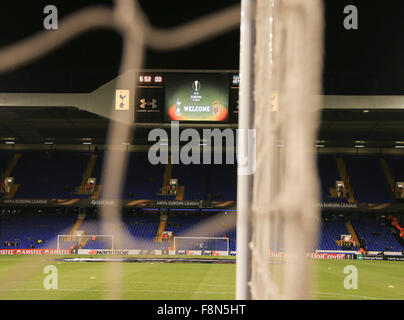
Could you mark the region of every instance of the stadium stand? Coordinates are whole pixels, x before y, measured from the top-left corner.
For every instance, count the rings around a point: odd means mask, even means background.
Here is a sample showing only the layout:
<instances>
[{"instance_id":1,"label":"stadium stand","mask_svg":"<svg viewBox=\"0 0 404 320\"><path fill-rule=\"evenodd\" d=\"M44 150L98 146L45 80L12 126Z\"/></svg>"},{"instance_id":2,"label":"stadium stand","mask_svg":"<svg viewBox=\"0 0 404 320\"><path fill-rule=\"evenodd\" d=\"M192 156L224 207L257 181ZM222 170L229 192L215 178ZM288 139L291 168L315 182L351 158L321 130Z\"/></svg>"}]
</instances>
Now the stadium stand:
<instances>
[{"instance_id":1,"label":"stadium stand","mask_svg":"<svg viewBox=\"0 0 404 320\"><path fill-rule=\"evenodd\" d=\"M89 152L59 151L50 154L43 151L24 151L12 174L20 186L13 198L59 198L64 199L77 198L88 199L90 194L76 194L91 155ZM237 199L237 165L186 165L173 165L171 177L178 179L178 183L184 187L184 200L210 200L225 201ZM348 174L355 198L360 203L387 203L392 202L392 193L377 157L376 156L344 156ZM131 152L128 165L123 198L136 200L143 199L170 200L175 197L161 194L165 165L152 165L147 159L147 153L141 152ZM321 202L347 203L347 199L338 197L329 190L335 187L335 182L340 179L334 155L318 155L318 172L321 183ZM404 180L403 158L397 156L386 157L386 161L390 167L396 181ZM102 168L104 156L101 151L96 161L91 176L97 178L97 184L102 182ZM0 170L5 171L13 155L13 152L0 152Z\"/></svg>"},{"instance_id":2,"label":"stadium stand","mask_svg":"<svg viewBox=\"0 0 404 320\"><path fill-rule=\"evenodd\" d=\"M35 198L39 199L56 198L79 198L81 197L88 198L88 196L74 195L75 188L80 184L82 174L85 169L88 158L90 153L74 152L56 152L52 154L38 151L36 152L24 152L13 173L16 181L20 186L14 198Z\"/></svg>"},{"instance_id":3,"label":"stadium stand","mask_svg":"<svg viewBox=\"0 0 404 320\"><path fill-rule=\"evenodd\" d=\"M394 236L388 226L384 220L380 220L375 217L362 217L359 219L355 219L351 221L358 235L361 240L363 246L364 246L370 251L395 251L402 252L403 248Z\"/></svg>"},{"instance_id":4,"label":"stadium stand","mask_svg":"<svg viewBox=\"0 0 404 320\"><path fill-rule=\"evenodd\" d=\"M0 228L0 247L4 249L26 249L33 248L37 249L46 248L56 248L57 244L57 234L67 234L72 227L75 221L76 216L72 215L42 214L13 214L1 217L2 221ZM7 246L5 243L10 241L17 245Z\"/></svg>"},{"instance_id":5,"label":"stadium stand","mask_svg":"<svg viewBox=\"0 0 404 320\"><path fill-rule=\"evenodd\" d=\"M334 217L335 218L322 219L320 229L320 236L318 241L317 250L341 250L341 248L336 241L340 239L340 234L349 234L347 229L345 225L345 221L343 219Z\"/></svg>"},{"instance_id":6,"label":"stadium stand","mask_svg":"<svg viewBox=\"0 0 404 320\"><path fill-rule=\"evenodd\" d=\"M335 184L337 180L340 180L339 175L337 168L335 157L334 155L319 155L317 158L317 164L319 177L321 184L321 198L323 202L346 202L346 199L335 197L331 197L330 192L330 188L335 188Z\"/></svg>"},{"instance_id":7,"label":"stadium stand","mask_svg":"<svg viewBox=\"0 0 404 320\"><path fill-rule=\"evenodd\" d=\"M404 181L404 173L403 158L399 156L387 156L389 157L385 157L386 161L388 164L390 168L392 175L394 178L396 182L400 182Z\"/></svg>"},{"instance_id":8,"label":"stadium stand","mask_svg":"<svg viewBox=\"0 0 404 320\"><path fill-rule=\"evenodd\" d=\"M379 158L371 156L354 155L356 156L345 156L344 158L347 168L348 173L355 198L358 202L369 203L387 203L392 202L391 192L389 189L387 181L383 173L379 162Z\"/></svg>"},{"instance_id":9,"label":"stadium stand","mask_svg":"<svg viewBox=\"0 0 404 320\"><path fill-rule=\"evenodd\" d=\"M191 216L176 215L168 217L167 223L166 230L172 231L175 236L182 237L225 237L229 238L229 246L230 250L235 250L236 246L236 229L228 225L229 221L223 221L218 228L213 231L208 228L206 223L205 227L204 224L207 220L213 218L210 215L206 216ZM235 221L233 221L233 225L235 225Z\"/></svg>"}]
</instances>

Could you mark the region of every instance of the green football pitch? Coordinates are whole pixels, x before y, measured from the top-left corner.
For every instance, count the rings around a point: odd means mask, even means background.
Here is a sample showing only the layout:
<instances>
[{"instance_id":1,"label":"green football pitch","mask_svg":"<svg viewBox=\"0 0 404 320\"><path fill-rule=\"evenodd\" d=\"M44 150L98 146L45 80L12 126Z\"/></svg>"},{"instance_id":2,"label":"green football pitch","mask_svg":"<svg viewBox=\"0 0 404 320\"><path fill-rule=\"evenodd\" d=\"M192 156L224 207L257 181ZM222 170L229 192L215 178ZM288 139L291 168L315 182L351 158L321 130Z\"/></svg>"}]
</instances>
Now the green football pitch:
<instances>
[{"instance_id":1,"label":"green football pitch","mask_svg":"<svg viewBox=\"0 0 404 320\"><path fill-rule=\"evenodd\" d=\"M232 264L176 263L120 263L122 282L117 286L111 286L108 276L110 268L113 263L91 262L61 262L52 257L12 257L2 256L0 260L0 299L55 299L59 300L72 299L99 300L107 298L109 292L118 291L120 299L153 300L189 300L193 299L202 300L226 300L235 298L235 274L236 266ZM369 300L378 299L404 299L404 263L398 262L338 260L314 260L313 264L314 270L314 281L311 291L312 299L365 299ZM43 270L48 264L56 267L58 278L58 290L44 290L44 283L45 275ZM348 264L356 267L358 271L358 289L345 290L344 284L345 274L344 269Z\"/></svg>"}]
</instances>

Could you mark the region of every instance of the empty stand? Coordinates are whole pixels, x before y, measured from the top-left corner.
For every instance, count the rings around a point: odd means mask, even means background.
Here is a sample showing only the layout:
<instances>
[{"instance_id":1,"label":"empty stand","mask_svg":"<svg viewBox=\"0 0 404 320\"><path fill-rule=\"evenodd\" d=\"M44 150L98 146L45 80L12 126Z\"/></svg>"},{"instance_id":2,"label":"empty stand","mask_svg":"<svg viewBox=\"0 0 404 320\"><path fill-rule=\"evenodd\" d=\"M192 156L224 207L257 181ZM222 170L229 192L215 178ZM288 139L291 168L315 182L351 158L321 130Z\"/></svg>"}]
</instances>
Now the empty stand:
<instances>
[{"instance_id":1,"label":"empty stand","mask_svg":"<svg viewBox=\"0 0 404 320\"><path fill-rule=\"evenodd\" d=\"M15 196L17 198L70 198L74 197L74 189L81 180L81 175L85 168L89 154L77 152L57 152L53 155L43 152L24 152L14 171L15 182L21 185Z\"/></svg>"},{"instance_id":2,"label":"empty stand","mask_svg":"<svg viewBox=\"0 0 404 320\"><path fill-rule=\"evenodd\" d=\"M352 188L355 195L355 199L359 202L370 203L386 203L392 201L391 192L381 167L380 162L378 157L357 155L359 156L345 156L344 159L346 163L346 166Z\"/></svg>"},{"instance_id":3,"label":"empty stand","mask_svg":"<svg viewBox=\"0 0 404 320\"><path fill-rule=\"evenodd\" d=\"M388 226L382 221L375 218L369 217L364 217L364 218L353 220L352 223L357 233L359 238L365 240L362 246L366 246L369 251L397 251L399 252L403 251L403 247L399 244L397 240L391 232Z\"/></svg>"},{"instance_id":4,"label":"empty stand","mask_svg":"<svg viewBox=\"0 0 404 320\"><path fill-rule=\"evenodd\" d=\"M72 215L42 214L22 214L18 215L9 215L1 217L2 221L0 228L0 248L13 249L44 248L54 249L57 245L57 235L62 234L67 234L75 222L76 216ZM10 247L5 246L5 241L17 241L17 246ZM41 243L36 243L39 239Z\"/></svg>"}]
</instances>

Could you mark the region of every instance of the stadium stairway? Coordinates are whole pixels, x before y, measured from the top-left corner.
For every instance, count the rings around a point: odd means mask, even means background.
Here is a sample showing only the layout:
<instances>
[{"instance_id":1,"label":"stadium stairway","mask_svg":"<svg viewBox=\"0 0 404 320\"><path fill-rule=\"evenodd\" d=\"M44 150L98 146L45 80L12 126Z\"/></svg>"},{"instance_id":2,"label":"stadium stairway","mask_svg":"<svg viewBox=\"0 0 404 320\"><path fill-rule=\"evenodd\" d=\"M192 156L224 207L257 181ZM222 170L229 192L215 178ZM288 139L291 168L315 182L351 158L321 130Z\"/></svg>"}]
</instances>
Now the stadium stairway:
<instances>
[{"instance_id":1,"label":"stadium stairway","mask_svg":"<svg viewBox=\"0 0 404 320\"><path fill-rule=\"evenodd\" d=\"M14 154L8 165L7 169L6 169L1 177L1 181L4 181L5 179L6 178L12 176L12 174L18 162L21 157L21 154ZM20 186L19 184L14 184L14 185L10 191L10 192L3 197L6 199L12 199L18 190Z\"/></svg>"},{"instance_id":2,"label":"stadium stairway","mask_svg":"<svg viewBox=\"0 0 404 320\"><path fill-rule=\"evenodd\" d=\"M336 158L337 166L340 177L344 183L346 188L346 191L349 193L348 200L349 203L354 203L356 202L354 198L353 191L350 184L349 179L347 172L345 163L343 159L344 158L338 157Z\"/></svg>"},{"instance_id":3,"label":"stadium stairway","mask_svg":"<svg viewBox=\"0 0 404 320\"><path fill-rule=\"evenodd\" d=\"M78 194L87 194L86 187L87 183L89 178L91 178L93 172L98 156L99 155L93 154L92 154L88 162L87 167L83 174L81 183L78 189Z\"/></svg>"},{"instance_id":4,"label":"stadium stairway","mask_svg":"<svg viewBox=\"0 0 404 320\"><path fill-rule=\"evenodd\" d=\"M387 162L384 158L380 158L380 162L382 170L389 185L391 192L392 190L393 197L395 199L397 198L395 192L393 192L393 191L395 188L395 179L394 179L391 171L389 166Z\"/></svg>"},{"instance_id":5,"label":"stadium stairway","mask_svg":"<svg viewBox=\"0 0 404 320\"><path fill-rule=\"evenodd\" d=\"M171 178L172 174L172 168L171 157L169 157L167 165L166 165L163 177L162 194L163 195L168 195L168 188L169 182Z\"/></svg>"},{"instance_id":6,"label":"stadium stairway","mask_svg":"<svg viewBox=\"0 0 404 320\"><path fill-rule=\"evenodd\" d=\"M168 162L168 164L166 165L163 177L163 184L161 194L164 195L168 195L168 188L171 177L172 179L172 174L173 166L171 162L171 157L169 157ZM177 191L176 195L175 200L184 200L184 198L185 186L181 185L177 185Z\"/></svg>"},{"instance_id":7,"label":"stadium stairway","mask_svg":"<svg viewBox=\"0 0 404 320\"><path fill-rule=\"evenodd\" d=\"M359 251L360 247L361 249L361 244L359 240L358 236L353 226L350 222L346 222L345 225L349 233L353 238L355 242L355 245Z\"/></svg>"},{"instance_id":8,"label":"stadium stairway","mask_svg":"<svg viewBox=\"0 0 404 320\"><path fill-rule=\"evenodd\" d=\"M160 217L160 221L157 229L156 234L154 238L154 242L162 242L162 235L165 230L167 222L167 215L163 214Z\"/></svg>"},{"instance_id":9,"label":"stadium stairway","mask_svg":"<svg viewBox=\"0 0 404 320\"><path fill-rule=\"evenodd\" d=\"M85 219L86 216L85 213L80 213L82 214L79 214L77 219L71 230L70 229L69 235L73 235L75 231L79 230L80 227Z\"/></svg>"},{"instance_id":10,"label":"stadium stairway","mask_svg":"<svg viewBox=\"0 0 404 320\"><path fill-rule=\"evenodd\" d=\"M90 198L91 200L95 200L99 199L100 196L102 191L102 185L98 185L98 184L94 187L94 191Z\"/></svg>"},{"instance_id":11,"label":"stadium stairway","mask_svg":"<svg viewBox=\"0 0 404 320\"><path fill-rule=\"evenodd\" d=\"M182 185L178 185L177 190L177 192L175 200L184 200L185 190L185 186Z\"/></svg>"},{"instance_id":12,"label":"stadium stairway","mask_svg":"<svg viewBox=\"0 0 404 320\"><path fill-rule=\"evenodd\" d=\"M13 198L18 190L20 186L20 184L14 184L11 189L9 193L4 196L5 199L13 199Z\"/></svg>"},{"instance_id":13,"label":"stadium stairway","mask_svg":"<svg viewBox=\"0 0 404 320\"><path fill-rule=\"evenodd\" d=\"M7 168L3 174L1 178L1 181L4 181L4 179L11 176L17 164L21 157L21 154L14 154L14 155L9 164Z\"/></svg>"}]
</instances>

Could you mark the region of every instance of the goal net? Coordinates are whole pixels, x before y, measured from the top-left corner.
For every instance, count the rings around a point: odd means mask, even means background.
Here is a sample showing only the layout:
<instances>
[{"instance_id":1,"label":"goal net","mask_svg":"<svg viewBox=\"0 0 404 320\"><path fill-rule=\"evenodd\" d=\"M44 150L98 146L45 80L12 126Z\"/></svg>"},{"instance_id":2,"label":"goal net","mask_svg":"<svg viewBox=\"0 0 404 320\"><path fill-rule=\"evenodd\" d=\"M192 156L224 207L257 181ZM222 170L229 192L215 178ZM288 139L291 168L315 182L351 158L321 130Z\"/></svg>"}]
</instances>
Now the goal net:
<instances>
[{"instance_id":1,"label":"goal net","mask_svg":"<svg viewBox=\"0 0 404 320\"><path fill-rule=\"evenodd\" d=\"M178 251L179 250L195 250L220 251L224 251L228 252L230 248L229 247L229 238L223 237L174 237L173 244L173 249Z\"/></svg>"},{"instance_id":2,"label":"goal net","mask_svg":"<svg viewBox=\"0 0 404 320\"><path fill-rule=\"evenodd\" d=\"M91 249L114 249L114 235L58 235L57 240L57 250L64 249L76 249L74 250L86 248Z\"/></svg>"},{"instance_id":3,"label":"goal net","mask_svg":"<svg viewBox=\"0 0 404 320\"><path fill-rule=\"evenodd\" d=\"M313 249L317 236L317 221L319 212L316 205L319 195L315 159L315 144L319 118L321 88L323 31L322 4L320 0L256 0L255 13L254 93L254 128L256 132L256 167L252 187L251 226L251 275L249 285L251 299L309 299L310 277L310 263L306 257Z\"/></svg>"}]
</instances>

